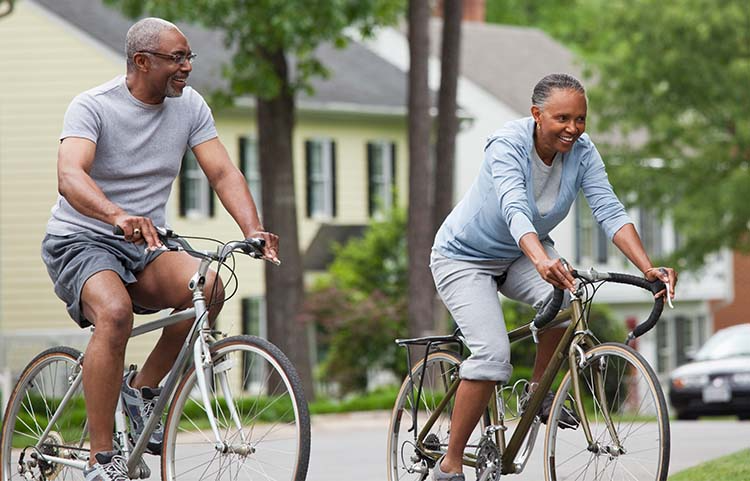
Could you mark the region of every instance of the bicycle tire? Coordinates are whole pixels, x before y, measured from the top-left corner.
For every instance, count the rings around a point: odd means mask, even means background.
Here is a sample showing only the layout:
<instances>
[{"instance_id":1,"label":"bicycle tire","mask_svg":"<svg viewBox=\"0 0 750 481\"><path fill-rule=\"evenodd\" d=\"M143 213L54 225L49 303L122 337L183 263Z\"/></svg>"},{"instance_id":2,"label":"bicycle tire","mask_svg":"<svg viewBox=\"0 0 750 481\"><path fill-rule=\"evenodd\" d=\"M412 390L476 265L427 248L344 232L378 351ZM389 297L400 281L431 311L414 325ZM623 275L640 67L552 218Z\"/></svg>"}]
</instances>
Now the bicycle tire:
<instances>
[{"instance_id":1,"label":"bicycle tire","mask_svg":"<svg viewBox=\"0 0 750 481\"><path fill-rule=\"evenodd\" d=\"M74 348L61 346L48 349L35 356L22 371L12 391L4 414L0 442L0 481L27 481L18 470L19 457L24 448L35 445L48 425L53 413L59 408L62 397L68 389L79 368L78 359L82 353ZM61 413L45 441L40 447L45 454L80 459L88 459L88 435L86 427L82 385L80 384ZM83 480L82 471L61 465L38 462L32 470L35 479L46 479L51 481L57 478L68 480ZM34 448L28 448L24 460L29 460Z\"/></svg>"},{"instance_id":2,"label":"bicycle tire","mask_svg":"<svg viewBox=\"0 0 750 481\"><path fill-rule=\"evenodd\" d=\"M425 480L436 463L432 456L427 456L416 449L414 443L415 435L422 430L422 426L417 424L415 432L410 432L413 423L412 410L412 393L415 394L424 369L424 381L417 417L418 424L427 421L442 397L444 391L457 374L462 359L455 353L448 351L437 351L428 355L426 360L422 360L411 369L411 376L407 375L401 385L390 419L387 447L388 481ZM451 415L455 399L453 399L425 437L425 441L432 447L431 454L444 454L448 444ZM489 411L486 410L478 427L471 435L466 446L473 446L477 444L481 435L481 428L489 421Z\"/></svg>"},{"instance_id":3,"label":"bicycle tire","mask_svg":"<svg viewBox=\"0 0 750 481\"><path fill-rule=\"evenodd\" d=\"M305 479L308 467L310 450L310 417L298 374L289 359L275 346L266 340L253 336L235 336L220 341L210 346L214 364L214 378L209 380L209 394L220 433L225 444L250 448L251 452L243 454L217 451L214 437L209 427L197 385L194 367L184 375L176 391L169 409L165 425L164 446L161 462L162 480L175 481L187 472L199 475L199 479L235 479L244 472L244 478L255 479L255 472L263 473L263 479L271 479L301 481ZM220 393L223 389L219 377L224 372L230 373L234 404L247 439L239 444L241 433L234 423L230 410ZM238 392L249 393L248 397L237 397Z\"/></svg>"},{"instance_id":4,"label":"bicycle tire","mask_svg":"<svg viewBox=\"0 0 750 481\"><path fill-rule=\"evenodd\" d=\"M557 423L564 406L572 410L570 393L572 389L571 371L566 373L553 401L545 439L545 480L550 481L562 481L571 479L642 480L663 481L667 480L671 444L668 412L665 398L657 377L650 365L639 353L627 345L615 343L604 343L586 351L586 366L580 370L581 389L595 446L590 450L580 425L576 430L563 430ZM593 395L595 370L603 374L606 403ZM615 443L604 419L604 409L610 410L610 417L620 443Z\"/></svg>"}]
</instances>

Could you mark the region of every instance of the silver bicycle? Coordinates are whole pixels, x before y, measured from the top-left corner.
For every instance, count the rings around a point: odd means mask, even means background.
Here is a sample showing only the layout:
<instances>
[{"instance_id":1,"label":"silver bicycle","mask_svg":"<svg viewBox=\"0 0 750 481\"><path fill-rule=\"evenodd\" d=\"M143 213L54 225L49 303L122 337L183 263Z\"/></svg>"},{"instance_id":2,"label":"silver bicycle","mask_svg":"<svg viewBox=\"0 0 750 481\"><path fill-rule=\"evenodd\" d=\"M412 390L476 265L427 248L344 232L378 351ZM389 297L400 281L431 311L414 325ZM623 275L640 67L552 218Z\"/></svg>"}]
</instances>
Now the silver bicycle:
<instances>
[{"instance_id":1,"label":"silver bicycle","mask_svg":"<svg viewBox=\"0 0 750 481\"><path fill-rule=\"evenodd\" d=\"M310 447L310 419L299 376L290 361L276 346L261 338L245 335L229 337L209 326L207 300L204 291L206 275L211 264L225 265L235 252L262 258L263 240L255 239L220 243L215 251L196 251L181 237L170 231L160 230L160 238L167 249L184 251L200 259L199 268L189 282L194 307L133 328L131 338L195 317L195 321L173 367L162 386L162 392L140 437L130 434L121 399L115 414L114 445L127 460L130 479L146 479L152 473L142 457L150 436L160 422L164 421L164 436L160 467L162 480L249 479L302 481L306 478ZM0 481L21 481L82 480L84 468L90 457L89 438L82 387L83 354L76 349L60 346L41 352L23 370L10 396L0 435Z\"/></svg>"}]
</instances>

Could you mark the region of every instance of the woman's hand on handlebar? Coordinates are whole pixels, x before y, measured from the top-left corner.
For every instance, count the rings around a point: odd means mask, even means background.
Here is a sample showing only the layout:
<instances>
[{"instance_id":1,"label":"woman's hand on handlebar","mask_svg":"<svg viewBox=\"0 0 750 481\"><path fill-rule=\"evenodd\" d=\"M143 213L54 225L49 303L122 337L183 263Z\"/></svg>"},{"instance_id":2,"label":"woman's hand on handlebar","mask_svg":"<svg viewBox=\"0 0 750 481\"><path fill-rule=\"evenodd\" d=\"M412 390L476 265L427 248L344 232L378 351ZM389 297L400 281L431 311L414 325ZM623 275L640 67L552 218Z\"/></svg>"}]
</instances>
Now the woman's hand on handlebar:
<instances>
[{"instance_id":1,"label":"woman's hand on handlebar","mask_svg":"<svg viewBox=\"0 0 750 481\"><path fill-rule=\"evenodd\" d=\"M669 294L669 300L674 299L675 295L675 289L678 278L678 274L673 268L667 267L651 267L645 271L644 276L648 281L661 280L667 286L667 290L661 290L653 296L656 298Z\"/></svg>"},{"instance_id":2,"label":"woman's hand on handlebar","mask_svg":"<svg viewBox=\"0 0 750 481\"><path fill-rule=\"evenodd\" d=\"M264 257L275 264L280 264L280 261L278 257L279 245L279 237L275 234L262 230L256 230L249 233L245 238L257 238L265 240L264 253Z\"/></svg>"},{"instance_id":3,"label":"woman's hand on handlebar","mask_svg":"<svg viewBox=\"0 0 750 481\"><path fill-rule=\"evenodd\" d=\"M156 228L153 224L151 219L147 217L134 216L124 213L116 218L114 223L115 228L119 227L125 240L134 243L146 242L148 250L156 250L163 247Z\"/></svg>"},{"instance_id":4,"label":"woman's hand on handlebar","mask_svg":"<svg viewBox=\"0 0 750 481\"><path fill-rule=\"evenodd\" d=\"M575 287L574 283L574 279L571 273L561 259L555 259L547 258L538 262L535 266L541 277L546 281L559 289L574 291Z\"/></svg>"}]
</instances>

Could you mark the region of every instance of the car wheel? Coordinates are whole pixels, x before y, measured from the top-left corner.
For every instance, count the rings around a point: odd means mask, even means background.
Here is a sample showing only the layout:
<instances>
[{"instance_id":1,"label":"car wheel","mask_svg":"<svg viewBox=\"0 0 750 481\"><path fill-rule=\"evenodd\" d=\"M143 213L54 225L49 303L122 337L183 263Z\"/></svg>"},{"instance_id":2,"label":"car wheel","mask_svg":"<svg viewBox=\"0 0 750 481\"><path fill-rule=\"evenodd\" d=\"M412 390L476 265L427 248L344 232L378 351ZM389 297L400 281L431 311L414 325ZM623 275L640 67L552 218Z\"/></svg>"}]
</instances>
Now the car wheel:
<instances>
[{"instance_id":1,"label":"car wheel","mask_svg":"<svg viewBox=\"0 0 750 481\"><path fill-rule=\"evenodd\" d=\"M749 421L750 419L750 412L746 412L748 413L744 413L738 414L738 419L742 421Z\"/></svg>"}]
</instances>

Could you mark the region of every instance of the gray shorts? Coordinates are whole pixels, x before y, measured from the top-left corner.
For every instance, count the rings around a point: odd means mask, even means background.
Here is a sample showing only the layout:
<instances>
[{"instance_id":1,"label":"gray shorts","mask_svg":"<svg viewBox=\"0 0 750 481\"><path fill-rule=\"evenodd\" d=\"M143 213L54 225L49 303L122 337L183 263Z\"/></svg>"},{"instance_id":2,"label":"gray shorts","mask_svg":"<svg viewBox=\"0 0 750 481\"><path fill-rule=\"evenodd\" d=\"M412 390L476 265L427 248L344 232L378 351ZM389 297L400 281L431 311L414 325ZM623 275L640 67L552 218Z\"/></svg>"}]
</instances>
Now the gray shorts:
<instances>
[{"instance_id":1,"label":"gray shorts","mask_svg":"<svg viewBox=\"0 0 750 481\"><path fill-rule=\"evenodd\" d=\"M433 250L430 264L437 291L464 335L471 353L470 357L462 363L459 374L463 379L507 382L513 373L510 361L510 345L498 294L498 290L506 297L540 308L553 293L553 286L543 280L530 260L525 255L514 259L504 259L480 261L469 261L450 259ZM550 244L544 243L545 250L552 259L561 257ZM498 289L496 278L504 274L506 279ZM564 307L570 301L564 295Z\"/></svg>"},{"instance_id":2,"label":"gray shorts","mask_svg":"<svg viewBox=\"0 0 750 481\"><path fill-rule=\"evenodd\" d=\"M46 235L42 242L42 259L54 284L54 289L57 296L65 302L68 313L81 328L90 326L91 322L84 317L81 304L81 292L86 281L96 273L107 270L113 271L119 275L125 285L137 282L136 275L142 271L164 251L145 252L145 243L137 244L114 237L86 232L80 232L66 236ZM134 305L133 309L135 313L144 314L156 312Z\"/></svg>"}]
</instances>

